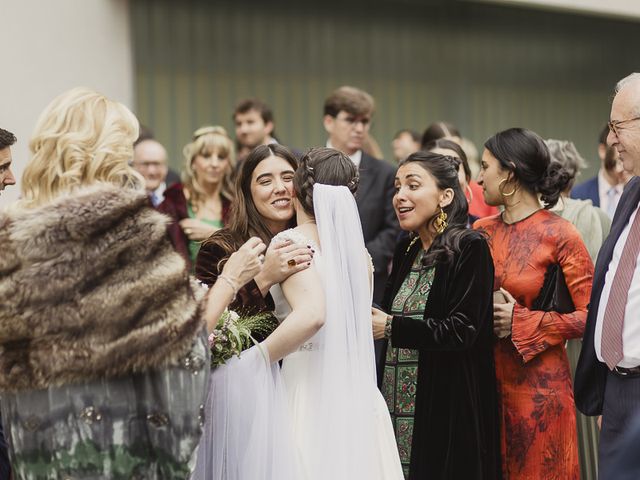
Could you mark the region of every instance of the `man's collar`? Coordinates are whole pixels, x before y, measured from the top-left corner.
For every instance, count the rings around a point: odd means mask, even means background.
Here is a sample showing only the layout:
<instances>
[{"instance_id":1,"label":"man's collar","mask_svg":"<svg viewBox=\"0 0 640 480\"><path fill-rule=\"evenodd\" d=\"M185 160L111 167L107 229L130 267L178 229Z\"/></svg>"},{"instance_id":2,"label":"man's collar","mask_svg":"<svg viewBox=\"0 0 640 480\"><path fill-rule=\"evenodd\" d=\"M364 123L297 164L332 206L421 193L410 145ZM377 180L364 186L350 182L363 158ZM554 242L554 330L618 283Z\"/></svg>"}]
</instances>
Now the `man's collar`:
<instances>
[{"instance_id":1,"label":"man's collar","mask_svg":"<svg viewBox=\"0 0 640 480\"><path fill-rule=\"evenodd\" d=\"M350 155L348 155L355 165L355 166L359 168L362 160L362 150L357 150L354 154ZM327 140L326 145L327 148L334 148L332 145L330 140Z\"/></svg>"}]
</instances>

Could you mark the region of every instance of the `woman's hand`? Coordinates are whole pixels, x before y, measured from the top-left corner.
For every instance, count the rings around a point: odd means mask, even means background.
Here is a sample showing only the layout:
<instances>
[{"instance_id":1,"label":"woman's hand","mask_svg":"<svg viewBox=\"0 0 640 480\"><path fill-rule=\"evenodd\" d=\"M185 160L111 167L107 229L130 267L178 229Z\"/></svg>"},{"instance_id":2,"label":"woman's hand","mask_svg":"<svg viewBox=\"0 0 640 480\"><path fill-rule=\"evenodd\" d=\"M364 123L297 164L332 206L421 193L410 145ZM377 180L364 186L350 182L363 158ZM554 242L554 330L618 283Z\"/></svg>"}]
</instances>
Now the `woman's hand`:
<instances>
[{"instance_id":1,"label":"woman's hand","mask_svg":"<svg viewBox=\"0 0 640 480\"><path fill-rule=\"evenodd\" d=\"M210 237L218 228L208 224L196 218L185 218L178 223L189 240L196 241L203 241Z\"/></svg>"},{"instance_id":2,"label":"woman's hand","mask_svg":"<svg viewBox=\"0 0 640 480\"><path fill-rule=\"evenodd\" d=\"M252 237L246 242L234 253L229 258L225 264L221 274L233 281L238 289L254 278L262 269L262 253L266 248L266 246L259 237Z\"/></svg>"},{"instance_id":3,"label":"woman's hand","mask_svg":"<svg viewBox=\"0 0 640 480\"><path fill-rule=\"evenodd\" d=\"M512 327L513 313L516 302L515 298L506 290L500 287L500 291L504 296L505 302L494 303L494 327L493 327L495 335L499 338L504 338L511 335Z\"/></svg>"},{"instance_id":4,"label":"woman's hand","mask_svg":"<svg viewBox=\"0 0 640 480\"><path fill-rule=\"evenodd\" d=\"M385 328L388 316L385 312L375 308L372 308L372 320L373 336L375 340L381 339L385 337Z\"/></svg>"},{"instance_id":5,"label":"woman's hand","mask_svg":"<svg viewBox=\"0 0 640 480\"><path fill-rule=\"evenodd\" d=\"M271 244L265 253L265 259L262 272L254 279L264 296L272 285L282 282L292 275L298 272L309 268L315 252L309 245L295 244L288 241L283 243Z\"/></svg>"}]
</instances>

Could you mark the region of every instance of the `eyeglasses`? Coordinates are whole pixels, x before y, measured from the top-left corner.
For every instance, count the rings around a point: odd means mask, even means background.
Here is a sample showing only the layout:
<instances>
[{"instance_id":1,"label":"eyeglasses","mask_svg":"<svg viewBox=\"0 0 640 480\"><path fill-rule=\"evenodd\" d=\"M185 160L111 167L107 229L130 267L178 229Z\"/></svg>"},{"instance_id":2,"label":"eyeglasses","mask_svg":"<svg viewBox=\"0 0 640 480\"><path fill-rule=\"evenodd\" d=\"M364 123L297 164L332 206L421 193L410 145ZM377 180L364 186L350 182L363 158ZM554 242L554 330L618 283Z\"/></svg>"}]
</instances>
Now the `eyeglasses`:
<instances>
[{"instance_id":1,"label":"eyeglasses","mask_svg":"<svg viewBox=\"0 0 640 480\"><path fill-rule=\"evenodd\" d=\"M640 117L636 117L630 119L614 121L609 121L608 124L609 129L617 136L619 135L619 131L620 125L631 122L635 121L640 120Z\"/></svg>"},{"instance_id":2,"label":"eyeglasses","mask_svg":"<svg viewBox=\"0 0 640 480\"><path fill-rule=\"evenodd\" d=\"M355 126L360 122L365 129L369 127L371 123L371 118L364 116L359 116L347 115L343 117L340 116L334 117L338 120L342 121L346 123L350 126Z\"/></svg>"}]
</instances>

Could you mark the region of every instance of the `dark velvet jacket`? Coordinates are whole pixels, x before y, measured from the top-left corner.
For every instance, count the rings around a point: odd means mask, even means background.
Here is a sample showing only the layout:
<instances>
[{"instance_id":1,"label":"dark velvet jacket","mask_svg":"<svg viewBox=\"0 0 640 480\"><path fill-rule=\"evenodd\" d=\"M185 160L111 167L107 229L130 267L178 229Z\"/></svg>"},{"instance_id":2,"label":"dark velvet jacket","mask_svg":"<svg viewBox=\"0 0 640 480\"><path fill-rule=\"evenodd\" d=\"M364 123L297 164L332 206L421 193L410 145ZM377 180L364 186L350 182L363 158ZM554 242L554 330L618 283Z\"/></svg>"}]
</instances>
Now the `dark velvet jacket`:
<instances>
[{"instance_id":1,"label":"dark velvet jacket","mask_svg":"<svg viewBox=\"0 0 640 480\"><path fill-rule=\"evenodd\" d=\"M175 248L184 258L190 268L192 263L189 254L189 241L179 224L180 220L188 218L187 200L184 194L183 185L180 183L173 185L166 190L164 194L164 201L156 208L161 212L166 214L173 220L168 226L168 231L171 241ZM230 209L230 203L224 196L222 199L222 220L224 225L227 225Z\"/></svg>"},{"instance_id":2,"label":"dark velvet jacket","mask_svg":"<svg viewBox=\"0 0 640 480\"><path fill-rule=\"evenodd\" d=\"M242 246L245 241L225 227L216 232L202 244L196 260L195 273L197 279L209 286L213 285L221 272L223 265L221 261L225 260L233 253ZM238 291L236 298L228 308L241 315L253 315L261 313L272 312L275 308L270 293L263 297L258 286L255 281L253 279ZM257 341L262 341L265 337L264 333L253 335ZM278 324L274 316L274 325Z\"/></svg>"},{"instance_id":3,"label":"dark velvet jacket","mask_svg":"<svg viewBox=\"0 0 640 480\"><path fill-rule=\"evenodd\" d=\"M476 480L493 480L501 478L498 409L493 348L493 306L492 291L494 271L492 258L486 240L479 234L471 234L462 240L460 253L448 264L438 263L423 317L420 321L399 315L393 318L391 341L393 347L419 349L419 359L417 392L409 478L413 480ZM409 248L409 239L399 243L394 256L393 269L386 288L383 305L388 312L422 245L419 241ZM378 378L382 378L380 365Z\"/></svg>"}]
</instances>

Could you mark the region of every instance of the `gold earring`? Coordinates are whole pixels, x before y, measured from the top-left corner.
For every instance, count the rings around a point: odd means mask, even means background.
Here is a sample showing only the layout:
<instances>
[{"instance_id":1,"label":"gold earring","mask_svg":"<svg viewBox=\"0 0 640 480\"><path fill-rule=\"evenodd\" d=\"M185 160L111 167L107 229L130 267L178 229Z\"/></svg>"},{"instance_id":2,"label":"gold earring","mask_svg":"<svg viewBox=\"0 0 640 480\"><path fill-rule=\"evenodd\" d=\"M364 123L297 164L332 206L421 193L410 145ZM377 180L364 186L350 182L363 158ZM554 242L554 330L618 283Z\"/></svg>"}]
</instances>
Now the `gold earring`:
<instances>
[{"instance_id":1,"label":"gold earring","mask_svg":"<svg viewBox=\"0 0 640 480\"><path fill-rule=\"evenodd\" d=\"M514 195L517 190L517 186L515 187L514 188L512 192L506 193L503 192L503 186L502 188L503 183L507 182L507 179L503 179L499 182L498 189L502 197L509 197L513 195Z\"/></svg>"},{"instance_id":2,"label":"gold earring","mask_svg":"<svg viewBox=\"0 0 640 480\"><path fill-rule=\"evenodd\" d=\"M448 226L447 219L448 216L446 212L445 213L441 206L441 208L440 212L437 215L434 221L434 227L438 235L442 234L447 227Z\"/></svg>"}]
</instances>

